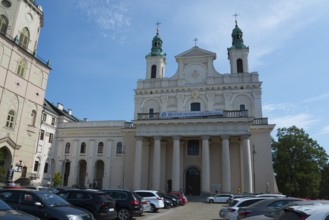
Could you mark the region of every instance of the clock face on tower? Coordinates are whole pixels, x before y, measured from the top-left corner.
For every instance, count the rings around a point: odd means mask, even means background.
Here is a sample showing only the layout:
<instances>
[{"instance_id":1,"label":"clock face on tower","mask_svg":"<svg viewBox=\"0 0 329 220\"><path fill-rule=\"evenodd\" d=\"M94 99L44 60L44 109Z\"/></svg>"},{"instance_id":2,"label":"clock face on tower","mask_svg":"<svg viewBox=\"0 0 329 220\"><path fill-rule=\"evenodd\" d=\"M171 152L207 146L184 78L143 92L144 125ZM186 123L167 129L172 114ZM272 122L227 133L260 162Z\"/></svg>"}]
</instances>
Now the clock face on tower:
<instances>
[{"instance_id":1,"label":"clock face on tower","mask_svg":"<svg viewBox=\"0 0 329 220\"><path fill-rule=\"evenodd\" d=\"M188 82L193 83L200 83L204 81L206 77L206 68L201 64L190 64L185 68L184 73L185 71L185 77Z\"/></svg>"}]
</instances>

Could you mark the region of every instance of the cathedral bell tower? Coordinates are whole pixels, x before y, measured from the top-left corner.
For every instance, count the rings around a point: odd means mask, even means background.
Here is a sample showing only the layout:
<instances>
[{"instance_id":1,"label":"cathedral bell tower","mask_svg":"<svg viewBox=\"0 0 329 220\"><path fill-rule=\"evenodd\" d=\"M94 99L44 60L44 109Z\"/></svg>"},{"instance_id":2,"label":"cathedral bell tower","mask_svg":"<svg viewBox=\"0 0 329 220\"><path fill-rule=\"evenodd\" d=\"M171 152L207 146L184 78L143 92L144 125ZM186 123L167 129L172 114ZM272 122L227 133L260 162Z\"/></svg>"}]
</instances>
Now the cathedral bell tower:
<instances>
[{"instance_id":1,"label":"cathedral bell tower","mask_svg":"<svg viewBox=\"0 0 329 220\"><path fill-rule=\"evenodd\" d=\"M245 46L243 42L243 33L239 27L238 28L237 20L235 20L235 27L232 32L232 45L228 50L228 59L230 60L231 74L241 73L245 73L249 72L248 65L248 59L249 47Z\"/></svg>"},{"instance_id":2,"label":"cathedral bell tower","mask_svg":"<svg viewBox=\"0 0 329 220\"><path fill-rule=\"evenodd\" d=\"M150 53L146 55L147 64L146 73L146 79L163 78L165 75L166 55L167 54L162 53L162 41L159 34L159 24L161 23L157 23L157 32L152 41L152 46L151 51Z\"/></svg>"}]
</instances>

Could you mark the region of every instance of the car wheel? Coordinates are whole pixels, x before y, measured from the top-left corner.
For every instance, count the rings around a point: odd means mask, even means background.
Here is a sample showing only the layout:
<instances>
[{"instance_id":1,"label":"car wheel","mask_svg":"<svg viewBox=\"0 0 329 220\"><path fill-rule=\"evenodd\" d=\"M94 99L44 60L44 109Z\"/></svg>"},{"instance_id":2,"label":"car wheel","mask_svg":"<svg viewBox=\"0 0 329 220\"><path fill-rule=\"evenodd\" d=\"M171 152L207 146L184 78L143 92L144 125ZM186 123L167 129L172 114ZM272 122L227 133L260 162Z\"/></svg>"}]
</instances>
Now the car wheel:
<instances>
[{"instance_id":1,"label":"car wheel","mask_svg":"<svg viewBox=\"0 0 329 220\"><path fill-rule=\"evenodd\" d=\"M210 198L209 203L214 203L214 201L215 200L211 199Z\"/></svg>"},{"instance_id":2,"label":"car wheel","mask_svg":"<svg viewBox=\"0 0 329 220\"><path fill-rule=\"evenodd\" d=\"M122 220L126 220L131 218L131 215L129 210L124 208L123 208L119 210L118 213L118 219Z\"/></svg>"},{"instance_id":3,"label":"car wheel","mask_svg":"<svg viewBox=\"0 0 329 220\"><path fill-rule=\"evenodd\" d=\"M158 209L152 204L151 205L150 212L155 213L153 212L157 212Z\"/></svg>"}]
</instances>

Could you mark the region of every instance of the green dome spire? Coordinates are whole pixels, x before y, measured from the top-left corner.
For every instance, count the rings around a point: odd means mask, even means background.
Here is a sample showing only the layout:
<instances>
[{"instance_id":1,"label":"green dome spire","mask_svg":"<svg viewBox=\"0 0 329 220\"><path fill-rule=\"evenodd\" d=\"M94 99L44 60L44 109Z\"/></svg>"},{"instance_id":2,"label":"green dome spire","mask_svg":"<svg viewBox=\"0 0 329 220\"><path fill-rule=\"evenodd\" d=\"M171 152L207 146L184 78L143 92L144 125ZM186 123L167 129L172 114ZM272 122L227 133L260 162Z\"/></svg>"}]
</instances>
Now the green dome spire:
<instances>
[{"instance_id":1,"label":"green dome spire","mask_svg":"<svg viewBox=\"0 0 329 220\"><path fill-rule=\"evenodd\" d=\"M244 45L243 40L243 33L239 27L238 28L237 20L235 20L235 27L232 32L231 37L232 35L232 48L237 48L239 49L244 48L248 48Z\"/></svg>"},{"instance_id":2,"label":"green dome spire","mask_svg":"<svg viewBox=\"0 0 329 220\"><path fill-rule=\"evenodd\" d=\"M162 39L160 38L159 31L159 24L160 24L158 21L157 26L157 30L156 34L153 38L152 42L152 46L151 51L147 56L163 56L162 51Z\"/></svg>"}]
</instances>

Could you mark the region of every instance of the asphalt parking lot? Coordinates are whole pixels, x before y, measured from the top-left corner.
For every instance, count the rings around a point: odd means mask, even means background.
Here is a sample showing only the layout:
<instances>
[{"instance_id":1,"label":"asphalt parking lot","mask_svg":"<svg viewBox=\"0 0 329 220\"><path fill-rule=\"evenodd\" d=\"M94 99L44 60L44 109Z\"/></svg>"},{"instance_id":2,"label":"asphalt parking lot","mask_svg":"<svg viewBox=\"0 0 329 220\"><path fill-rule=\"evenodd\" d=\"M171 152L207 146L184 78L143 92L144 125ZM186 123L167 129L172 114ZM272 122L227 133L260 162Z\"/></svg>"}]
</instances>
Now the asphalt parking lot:
<instances>
[{"instance_id":1,"label":"asphalt parking lot","mask_svg":"<svg viewBox=\"0 0 329 220\"><path fill-rule=\"evenodd\" d=\"M226 206L226 204L211 203L199 202L189 202L188 204L179 207L167 209L161 209L156 213L144 213L144 215L134 219L139 220L202 220L219 220L219 211L221 207Z\"/></svg>"}]
</instances>

